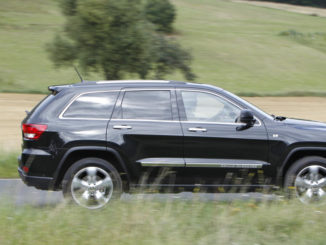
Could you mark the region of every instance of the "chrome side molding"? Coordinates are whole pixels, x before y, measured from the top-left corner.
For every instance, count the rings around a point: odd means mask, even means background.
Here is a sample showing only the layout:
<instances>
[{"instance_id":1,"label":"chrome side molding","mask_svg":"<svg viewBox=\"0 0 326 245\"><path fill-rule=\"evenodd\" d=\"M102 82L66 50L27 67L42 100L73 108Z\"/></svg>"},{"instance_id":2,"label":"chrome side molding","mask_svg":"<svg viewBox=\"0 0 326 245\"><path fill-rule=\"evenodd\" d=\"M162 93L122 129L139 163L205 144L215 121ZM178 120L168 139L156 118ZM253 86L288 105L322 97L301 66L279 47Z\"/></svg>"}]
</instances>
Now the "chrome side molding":
<instances>
[{"instance_id":1,"label":"chrome side molding","mask_svg":"<svg viewBox=\"0 0 326 245\"><path fill-rule=\"evenodd\" d=\"M148 167L185 167L185 163L183 158L145 158L147 159L142 159L138 161L141 165L141 166Z\"/></svg>"},{"instance_id":2,"label":"chrome side molding","mask_svg":"<svg viewBox=\"0 0 326 245\"><path fill-rule=\"evenodd\" d=\"M193 132L207 132L207 129L206 128L202 128L197 127L193 128L188 128L188 131Z\"/></svg>"},{"instance_id":3,"label":"chrome side molding","mask_svg":"<svg viewBox=\"0 0 326 245\"><path fill-rule=\"evenodd\" d=\"M115 125L114 124L113 129L121 129L119 130L124 129L132 129L132 127L128 125Z\"/></svg>"},{"instance_id":4,"label":"chrome side molding","mask_svg":"<svg viewBox=\"0 0 326 245\"><path fill-rule=\"evenodd\" d=\"M264 161L256 160L249 160L229 159L212 159L192 158L187 158L185 159L186 163L186 167L192 167L213 168L239 168L256 169L261 168L264 166L269 166L270 164Z\"/></svg>"},{"instance_id":5,"label":"chrome side molding","mask_svg":"<svg viewBox=\"0 0 326 245\"><path fill-rule=\"evenodd\" d=\"M256 160L249 160L227 159L214 159L192 158L186 158L185 160L182 158L145 158L147 159L142 159L138 161L142 166L147 167L186 167L209 168L238 168L255 169L259 169L270 165L270 163L262 161Z\"/></svg>"}]
</instances>

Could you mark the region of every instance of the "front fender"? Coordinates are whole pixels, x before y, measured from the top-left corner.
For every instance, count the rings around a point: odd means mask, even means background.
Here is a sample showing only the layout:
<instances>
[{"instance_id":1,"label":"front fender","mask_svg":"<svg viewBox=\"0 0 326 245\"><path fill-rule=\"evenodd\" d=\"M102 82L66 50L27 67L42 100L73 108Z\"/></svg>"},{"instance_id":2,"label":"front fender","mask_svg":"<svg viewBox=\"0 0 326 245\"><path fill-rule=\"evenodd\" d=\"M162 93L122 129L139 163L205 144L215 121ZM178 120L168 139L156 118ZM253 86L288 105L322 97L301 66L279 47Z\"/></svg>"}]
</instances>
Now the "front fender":
<instances>
[{"instance_id":1,"label":"front fender","mask_svg":"<svg viewBox=\"0 0 326 245\"><path fill-rule=\"evenodd\" d=\"M297 147L289 151L288 153L284 158L284 159L281 164L278 168L277 171L277 185L282 185L283 183L283 178L286 173L287 169L290 167L293 162L293 160L297 154L299 154L303 156L301 157L312 155L322 156L326 156L326 147L309 147L303 146L305 147Z\"/></svg>"}]
</instances>

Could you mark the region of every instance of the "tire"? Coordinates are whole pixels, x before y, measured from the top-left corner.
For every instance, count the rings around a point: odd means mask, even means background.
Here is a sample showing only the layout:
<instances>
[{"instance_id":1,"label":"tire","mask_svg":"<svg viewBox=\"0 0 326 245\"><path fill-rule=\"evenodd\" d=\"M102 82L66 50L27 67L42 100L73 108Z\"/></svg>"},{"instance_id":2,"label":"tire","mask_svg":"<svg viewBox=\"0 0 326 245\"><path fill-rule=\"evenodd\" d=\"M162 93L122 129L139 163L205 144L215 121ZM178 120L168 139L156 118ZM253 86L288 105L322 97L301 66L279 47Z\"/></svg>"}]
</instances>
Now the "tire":
<instances>
[{"instance_id":1,"label":"tire","mask_svg":"<svg viewBox=\"0 0 326 245\"><path fill-rule=\"evenodd\" d=\"M298 198L302 203L307 204L326 204L326 159L322 157L316 156L309 156L298 160L290 167L286 174L284 181L284 185L285 191L290 198Z\"/></svg>"},{"instance_id":2,"label":"tire","mask_svg":"<svg viewBox=\"0 0 326 245\"><path fill-rule=\"evenodd\" d=\"M64 176L62 185L64 189L62 189L64 196L68 201L89 209L96 209L104 207L111 199L119 198L122 192L122 181L118 172L112 164L100 158L84 158L74 163L67 171Z\"/></svg>"}]
</instances>

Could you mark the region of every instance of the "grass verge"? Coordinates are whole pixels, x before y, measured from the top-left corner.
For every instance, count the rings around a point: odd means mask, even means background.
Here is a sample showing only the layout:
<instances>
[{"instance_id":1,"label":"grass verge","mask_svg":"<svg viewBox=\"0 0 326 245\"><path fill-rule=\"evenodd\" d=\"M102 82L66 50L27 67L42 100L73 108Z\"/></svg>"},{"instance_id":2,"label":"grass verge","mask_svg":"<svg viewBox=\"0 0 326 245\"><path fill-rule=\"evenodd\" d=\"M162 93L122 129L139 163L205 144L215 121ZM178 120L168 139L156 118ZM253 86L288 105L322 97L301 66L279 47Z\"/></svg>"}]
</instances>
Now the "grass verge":
<instances>
[{"instance_id":1,"label":"grass verge","mask_svg":"<svg viewBox=\"0 0 326 245\"><path fill-rule=\"evenodd\" d=\"M297 91L304 94L318 92L324 93L326 89L325 79L326 75L326 46L323 32L325 28L326 18L317 17L228 1L205 0L201 1L193 0L173 0L177 10L177 16L174 35L183 46L191 51L194 57L193 68L198 77L197 82L213 84L238 94L273 95L290 93ZM0 91L15 92L46 92L48 86L54 84L72 83L80 81L72 68L55 70L46 53L44 47L62 27L64 20L56 1L46 0L5 0L0 2L0 45L2 49L0 56ZM166 75L166 79L177 80L184 80L180 73ZM92 74L84 78L88 80L103 80L102 74ZM286 33L286 30L296 30L291 32Z\"/></svg>"},{"instance_id":2,"label":"grass verge","mask_svg":"<svg viewBox=\"0 0 326 245\"><path fill-rule=\"evenodd\" d=\"M15 244L32 244L36 245L51 244L76 244L80 245L85 244L89 245L96 244L148 244L152 245L161 244L206 244L228 244L241 245L266 244L270 245L305 244L325 244L326 240L324 229L326 222L324 215L326 211L325 207L319 208L304 206L297 203L287 203L283 202L258 204L253 202L225 203L188 201L160 201L139 200L132 202L115 201L105 209L93 211L61 205L54 207L14 207L10 205L0 204L0 245Z\"/></svg>"},{"instance_id":3,"label":"grass verge","mask_svg":"<svg viewBox=\"0 0 326 245\"><path fill-rule=\"evenodd\" d=\"M17 158L19 154L17 153L11 153L3 152L1 153L0 154L0 178L18 178L17 166Z\"/></svg>"}]
</instances>

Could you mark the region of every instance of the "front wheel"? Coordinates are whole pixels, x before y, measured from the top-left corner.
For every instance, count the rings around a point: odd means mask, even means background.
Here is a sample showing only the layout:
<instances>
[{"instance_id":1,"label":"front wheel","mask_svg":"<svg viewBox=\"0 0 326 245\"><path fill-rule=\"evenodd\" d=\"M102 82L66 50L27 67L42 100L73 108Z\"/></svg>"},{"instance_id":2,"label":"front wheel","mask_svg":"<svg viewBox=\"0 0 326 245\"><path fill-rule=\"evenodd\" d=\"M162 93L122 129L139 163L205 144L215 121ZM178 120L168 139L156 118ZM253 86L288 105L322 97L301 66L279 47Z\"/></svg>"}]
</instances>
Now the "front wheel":
<instances>
[{"instance_id":1,"label":"front wheel","mask_svg":"<svg viewBox=\"0 0 326 245\"><path fill-rule=\"evenodd\" d=\"M287 191L291 197L297 197L302 203L307 204L326 204L326 159L321 157L311 156L300 159L294 163L292 167L288 171L286 175L284 185Z\"/></svg>"},{"instance_id":2,"label":"front wheel","mask_svg":"<svg viewBox=\"0 0 326 245\"><path fill-rule=\"evenodd\" d=\"M76 162L69 168L64 177L63 182L63 193L66 198L73 201L80 206L91 209L96 209L104 207L111 199L119 197L122 191L122 182L118 171L108 162L102 159L96 158L85 158Z\"/></svg>"}]
</instances>

